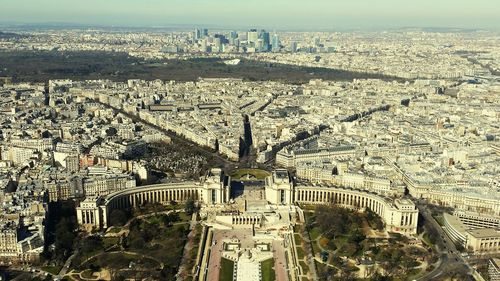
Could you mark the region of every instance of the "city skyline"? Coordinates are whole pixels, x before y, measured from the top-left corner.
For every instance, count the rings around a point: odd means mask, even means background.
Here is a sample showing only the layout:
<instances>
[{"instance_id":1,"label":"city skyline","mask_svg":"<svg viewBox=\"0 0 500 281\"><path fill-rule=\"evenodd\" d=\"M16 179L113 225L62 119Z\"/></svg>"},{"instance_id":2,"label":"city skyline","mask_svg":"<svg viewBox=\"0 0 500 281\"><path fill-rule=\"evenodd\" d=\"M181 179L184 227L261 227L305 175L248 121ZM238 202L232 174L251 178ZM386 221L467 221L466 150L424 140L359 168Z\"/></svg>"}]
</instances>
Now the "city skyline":
<instances>
[{"instance_id":1,"label":"city skyline","mask_svg":"<svg viewBox=\"0 0 500 281\"><path fill-rule=\"evenodd\" d=\"M71 0L2 0L0 14L0 280L59 280L272 281L459 280L463 281L500 280L500 26L500 5L492 0L479 0L464 4L457 1L345 0L275 1L201 0Z\"/></svg>"},{"instance_id":2,"label":"city skyline","mask_svg":"<svg viewBox=\"0 0 500 281\"><path fill-rule=\"evenodd\" d=\"M0 12L1 24L72 24L135 27L161 27L199 25L206 25L210 27L244 28L249 26L304 30L321 29L341 30L346 29L374 29L416 27L429 27L483 29L500 29L500 24L496 19L500 11L500 4L492 0L481 0L459 5L450 0L436 2L427 0L412 4L391 0L379 1L375 4L370 1L362 0L348 2L336 1L313 0L306 5L297 1L285 1L281 0L269 2L260 0L254 1L251 4L225 0L207 1L182 1L176 0L163 2L155 0L148 0L139 4L132 1L123 1L111 0L104 3L95 0L85 1L71 1L70 5L63 1L56 0L36 1L30 0L12 1L8 0L3 3Z\"/></svg>"}]
</instances>

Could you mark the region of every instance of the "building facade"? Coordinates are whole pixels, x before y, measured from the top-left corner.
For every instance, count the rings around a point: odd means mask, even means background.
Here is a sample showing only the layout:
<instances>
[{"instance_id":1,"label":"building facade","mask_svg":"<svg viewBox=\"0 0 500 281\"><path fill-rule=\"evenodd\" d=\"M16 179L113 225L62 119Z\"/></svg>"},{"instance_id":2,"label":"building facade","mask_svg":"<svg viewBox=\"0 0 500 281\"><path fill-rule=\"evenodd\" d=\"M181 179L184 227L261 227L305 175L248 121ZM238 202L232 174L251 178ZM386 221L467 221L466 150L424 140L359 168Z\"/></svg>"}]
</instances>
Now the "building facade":
<instances>
[{"instance_id":1,"label":"building facade","mask_svg":"<svg viewBox=\"0 0 500 281\"><path fill-rule=\"evenodd\" d=\"M444 220L443 220L445 228L444 229L447 234L454 242L463 246L463 247L476 254L489 254L500 253L500 228L477 227L477 221L472 225L468 222L464 223L464 220L459 217L445 213L443 216Z\"/></svg>"},{"instance_id":2,"label":"building facade","mask_svg":"<svg viewBox=\"0 0 500 281\"><path fill-rule=\"evenodd\" d=\"M392 200L366 191L353 189L330 187L302 186L297 186L295 190L295 198L294 202L309 204L333 204L358 210L369 209L378 214L383 220L387 230L408 234L416 234L417 229L418 217L419 212L414 203L407 199L398 199Z\"/></svg>"},{"instance_id":3,"label":"building facade","mask_svg":"<svg viewBox=\"0 0 500 281\"><path fill-rule=\"evenodd\" d=\"M44 241L43 234L36 232L24 238L20 236L19 229L19 224L12 221L0 224L0 265L6 264L28 262L36 261L43 249Z\"/></svg>"},{"instance_id":4,"label":"building facade","mask_svg":"<svg viewBox=\"0 0 500 281\"><path fill-rule=\"evenodd\" d=\"M289 205L293 203L293 185L289 177L287 170L276 170L270 176L265 179L265 195L267 200L273 204L284 205Z\"/></svg>"},{"instance_id":5,"label":"building facade","mask_svg":"<svg viewBox=\"0 0 500 281\"><path fill-rule=\"evenodd\" d=\"M267 202L272 205L278 205L291 206L296 203L313 204L336 204L340 206L359 210L370 209L376 213L383 219L387 230L408 234L416 234L418 218L418 210L412 201L405 199L399 199L393 200L362 190L333 187L303 186L295 186L286 170L277 170L265 179L265 194ZM86 227L106 228L110 225L108 218L112 211L116 209L130 209L151 202L169 204L173 201L182 202L191 198L206 206L215 205L222 205L228 203L230 199L230 178L220 169L213 169L203 178L202 182L186 182L174 184L161 184L131 188L115 192L104 197L93 197L83 201L77 209L78 219L79 224Z\"/></svg>"}]
</instances>

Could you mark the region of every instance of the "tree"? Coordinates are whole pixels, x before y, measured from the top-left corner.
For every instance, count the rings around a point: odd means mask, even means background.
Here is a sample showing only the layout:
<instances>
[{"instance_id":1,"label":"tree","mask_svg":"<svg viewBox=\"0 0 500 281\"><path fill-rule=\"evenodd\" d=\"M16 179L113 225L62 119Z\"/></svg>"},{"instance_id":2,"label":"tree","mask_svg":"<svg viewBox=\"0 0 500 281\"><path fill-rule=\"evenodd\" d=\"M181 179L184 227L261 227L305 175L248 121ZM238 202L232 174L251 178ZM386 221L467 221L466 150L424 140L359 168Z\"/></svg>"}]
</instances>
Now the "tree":
<instances>
[{"instance_id":1,"label":"tree","mask_svg":"<svg viewBox=\"0 0 500 281\"><path fill-rule=\"evenodd\" d=\"M114 226L122 226L127 222L128 218L127 214L123 211L118 209L116 209L112 211L110 215L110 224Z\"/></svg>"},{"instance_id":2,"label":"tree","mask_svg":"<svg viewBox=\"0 0 500 281\"><path fill-rule=\"evenodd\" d=\"M374 272L376 273L370 278L370 281L389 281L393 279L387 276L384 276L378 272Z\"/></svg>"},{"instance_id":3,"label":"tree","mask_svg":"<svg viewBox=\"0 0 500 281\"><path fill-rule=\"evenodd\" d=\"M64 232L71 232L67 235L73 234L77 227L75 203L70 200L66 201L50 202L49 207L47 223L46 227L47 232L47 236L45 240L45 251L48 252L48 245L55 243L56 249L56 256L63 257L65 250L71 250L72 240L74 239L74 235L71 237L66 237ZM59 241L61 237L65 241Z\"/></svg>"},{"instance_id":4,"label":"tree","mask_svg":"<svg viewBox=\"0 0 500 281\"><path fill-rule=\"evenodd\" d=\"M102 239L100 236L90 236L88 237L82 241L81 246L81 251L84 253L90 253L99 249L103 249L104 247Z\"/></svg>"},{"instance_id":5,"label":"tree","mask_svg":"<svg viewBox=\"0 0 500 281\"><path fill-rule=\"evenodd\" d=\"M380 254L379 252L378 258L381 258L382 263L382 267L386 272L388 276L391 276L397 272L400 268L401 259L404 255L405 254L403 250L395 248L389 248L385 250L383 250Z\"/></svg>"},{"instance_id":6,"label":"tree","mask_svg":"<svg viewBox=\"0 0 500 281\"><path fill-rule=\"evenodd\" d=\"M345 234L347 231L347 227L349 223L349 217L345 209L334 206L330 206L320 205L316 207L315 213L316 217L316 222L323 233L324 236L330 239L337 235L341 234Z\"/></svg>"},{"instance_id":7,"label":"tree","mask_svg":"<svg viewBox=\"0 0 500 281\"><path fill-rule=\"evenodd\" d=\"M113 281L124 281L127 279L122 275L120 275L114 274L111 279Z\"/></svg>"},{"instance_id":8,"label":"tree","mask_svg":"<svg viewBox=\"0 0 500 281\"><path fill-rule=\"evenodd\" d=\"M417 265L417 262L413 260L410 256L406 255L404 255L401 260L401 266L403 270L403 274L406 275L409 273L410 269Z\"/></svg>"},{"instance_id":9,"label":"tree","mask_svg":"<svg viewBox=\"0 0 500 281\"><path fill-rule=\"evenodd\" d=\"M426 224L425 223L424 228L428 235L427 236L429 240L430 243L435 244L437 243L437 238L438 240L439 235L438 231L432 226L428 224Z\"/></svg>"},{"instance_id":10,"label":"tree","mask_svg":"<svg viewBox=\"0 0 500 281\"><path fill-rule=\"evenodd\" d=\"M180 220L179 214L176 212L171 212L173 213L164 214L161 216L161 220L163 224L163 225L167 227L172 225L174 223Z\"/></svg>"},{"instance_id":11,"label":"tree","mask_svg":"<svg viewBox=\"0 0 500 281\"><path fill-rule=\"evenodd\" d=\"M161 271L161 280L174 280L177 272L177 268L176 268L169 266L165 266Z\"/></svg>"},{"instance_id":12,"label":"tree","mask_svg":"<svg viewBox=\"0 0 500 281\"><path fill-rule=\"evenodd\" d=\"M41 277L37 276L29 280L36 281L49 281L53 280L50 274L48 275L44 278L42 279Z\"/></svg>"},{"instance_id":13,"label":"tree","mask_svg":"<svg viewBox=\"0 0 500 281\"><path fill-rule=\"evenodd\" d=\"M183 237L184 235L188 233L189 229L186 225L178 225L176 231L177 229L177 231L179 235L179 237Z\"/></svg>"},{"instance_id":14,"label":"tree","mask_svg":"<svg viewBox=\"0 0 500 281\"><path fill-rule=\"evenodd\" d=\"M345 255L349 257L353 257L359 249L359 244L358 244L351 242L347 242L342 246L341 251L345 253Z\"/></svg>"},{"instance_id":15,"label":"tree","mask_svg":"<svg viewBox=\"0 0 500 281\"><path fill-rule=\"evenodd\" d=\"M355 243L361 243L364 239L365 241L366 237L362 231L358 228L356 228L350 231L348 238L348 241Z\"/></svg>"},{"instance_id":16,"label":"tree","mask_svg":"<svg viewBox=\"0 0 500 281\"><path fill-rule=\"evenodd\" d=\"M330 280L331 276L334 276L337 272L338 271L334 268L330 267L326 267L319 271L318 274L319 280Z\"/></svg>"},{"instance_id":17,"label":"tree","mask_svg":"<svg viewBox=\"0 0 500 281\"><path fill-rule=\"evenodd\" d=\"M56 226L55 235L55 241L56 255L62 259L67 258L73 249L73 243L76 237L75 231L74 233L75 228L73 220L69 218L63 217Z\"/></svg>"},{"instance_id":18,"label":"tree","mask_svg":"<svg viewBox=\"0 0 500 281\"><path fill-rule=\"evenodd\" d=\"M461 244L456 244L456 249L460 252L464 252L465 250L464 246Z\"/></svg>"},{"instance_id":19,"label":"tree","mask_svg":"<svg viewBox=\"0 0 500 281\"><path fill-rule=\"evenodd\" d=\"M105 130L106 136L110 137L115 136L116 136L118 132L116 128L112 127L109 127L109 128Z\"/></svg>"},{"instance_id":20,"label":"tree","mask_svg":"<svg viewBox=\"0 0 500 281\"><path fill-rule=\"evenodd\" d=\"M380 231L383 230L384 226L384 224L380 216L379 216L369 208L366 208L365 214L367 222L369 223L371 227L376 229Z\"/></svg>"},{"instance_id":21,"label":"tree","mask_svg":"<svg viewBox=\"0 0 500 281\"><path fill-rule=\"evenodd\" d=\"M186 202L185 209L186 214L191 215L197 211L196 204L192 197L188 198Z\"/></svg>"},{"instance_id":22,"label":"tree","mask_svg":"<svg viewBox=\"0 0 500 281\"><path fill-rule=\"evenodd\" d=\"M140 233L146 242L152 241L151 240L155 237L157 237L160 230L158 225L156 224L150 223L146 221L142 221L141 226L141 231Z\"/></svg>"},{"instance_id":23,"label":"tree","mask_svg":"<svg viewBox=\"0 0 500 281\"><path fill-rule=\"evenodd\" d=\"M166 214L161 217L162 222L164 225L165 226L170 226L172 224L171 217L169 214Z\"/></svg>"},{"instance_id":24,"label":"tree","mask_svg":"<svg viewBox=\"0 0 500 281\"><path fill-rule=\"evenodd\" d=\"M171 222L174 223L179 221L180 219L179 213L177 212L173 212L168 214L170 217Z\"/></svg>"},{"instance_id":25,"label":"tree","mask_svg":"<svg viewBox=\"0 0 500 281\"><path fill-rule=\"evenodd\" d=\"M388 250L384 249L385 250L381 250L376 256L376 260L380 261L381 262L387 262L389 261L391 256L390 257L390 252Z\"/></svg>"},{"instance_id":26,"label":"tree","mask_svg":"<svg viewBox=\"0 0 500 281\"><path fill-rule=\"evenodd\" d=\"M101 267L97 264L92 263L89 265L89 269L94 272L97 272L101 270Z\"/></svg>"},{"instance_id":27,"label":"tree","mask_svg":"<svg viewBox=\"0 0 500 281\"><path fill-rule=\"evenodd\" d=\"M141 237L136 237L133 239L131 239L129 244L132 249L142 249L144 248L146 244L145 240Z\"/></svg>"}]
</instances>

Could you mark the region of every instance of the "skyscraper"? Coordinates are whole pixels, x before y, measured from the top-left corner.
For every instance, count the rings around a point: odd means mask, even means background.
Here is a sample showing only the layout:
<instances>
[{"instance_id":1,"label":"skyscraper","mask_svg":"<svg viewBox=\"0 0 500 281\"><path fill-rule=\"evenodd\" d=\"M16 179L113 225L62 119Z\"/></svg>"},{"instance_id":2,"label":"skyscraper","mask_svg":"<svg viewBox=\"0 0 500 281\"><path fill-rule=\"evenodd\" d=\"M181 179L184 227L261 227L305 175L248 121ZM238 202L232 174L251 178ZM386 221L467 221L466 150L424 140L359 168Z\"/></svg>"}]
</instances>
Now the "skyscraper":
<instances>
[{"instance_id":1,"label":"skyscraper","mask_svg":"<svg viewBox=\"0 0 500 281\"><path fill-rule=\"evenodd\" d=\"M201 52L205 52L203 53L207 52L208 48L207 39L202 39L201 42Z\"/></svg>"},{"instance_id":2,"label":"skyscraper","mask_svg":"<svg viewBox=\"0 0 500 281\"><path fill-rule=\"evenodd\" d=\"M214 44L215 46L213 50L215 52L222 52L222 46L221 39L220 37L216 37L214 40Z\"/></svg>"},{"instance_id":3,"label":"skyscraper","mask_svg":"<svg viewBox=\"0 0 500 281\"><path fill-rule=\"evenodd\" d=\"M204 37L208 37L208 29L204 28L202 30L202 35L200 36Z\"/></svg>"},{"instance_id":4,"label":"skyscraper","mask_svg":"<svg viewBox=\"0 0 500 281\"><path fill-rule=\"evenodd\" d=\"M201 30L199 28L195 28L194 33L194 37L193 35L194 40L199 40L201 37Z\"/></svg>"},{"instance_id":5,"label":"skyscraper","mask_svg":"<svg viewBox=\"0 0 500 281\"><path fill-rule=\"evenodd\" d=\"M319 47L321 43L320 42L320 38L319 37L315 37L314 40L314 45L317 47Z\"/></svg>"},{"instance_id":6,"label":"skyscraper","mask_svg":"<svg viewBox=\"0 0 500 281\"><path fill-rule=\"evenodd\" d=\"M270 36L269 32L264 31L266 30L261 30L260 34L259 35L259 39L262 39L262 49L259 51L264 51L266 52L270 50Z\"/></svg>"},{"instance_id":7,"label":"skyscraper","mask_svg":"<svg viewBox=\"0 0 500 281\"><path fill-rule=\"evenodd\" d=\"M255 47L256 51L261 52L265 51L264 43L263 39L258 38L257 43L256 42Z\"/></svg>"},{"instance_id":8,"label":"skyscraper","mask_svg":"<svg viewBox=\"0 0 500 281\"><path fill-rule=\"evenodd\" d=\"M258 33L256 29L251 29L247 34L247 41L249 44L250 45L255 45L258 39Z\"/></svg>"},{"instance_id":9,"label":"skyscraper","mask_svg":"<svg viewBox=\"0 0 500 281\"><path fill-rule=\"evenodd\" d=\"M290 44L290 51L293 53L297 52L298 46L296 41L292 41Z\"/></svg>"},{"instance_id":10,"label":"skyscraper","mask_svg":"<svg viewBox=\"0 0 500 281\"><path fill-rule=\"evenodd\" d=\"M220 38L221 42L222 43L226 44L230 42L228 40L224 35L220 34L216 34L212 37L216 38Z\"/></svg>"},{"instance_id":11,"label":"skyscraper","mask_svg":"<svg viewBox=\"0 0 500 281\"><path fill-rule=\"evenodd\" d=\"M280 47L280 43L278 35L276 33L273 35L272 42L272 49L274 52L279 51Z\"/></svg>"}]
</instances>

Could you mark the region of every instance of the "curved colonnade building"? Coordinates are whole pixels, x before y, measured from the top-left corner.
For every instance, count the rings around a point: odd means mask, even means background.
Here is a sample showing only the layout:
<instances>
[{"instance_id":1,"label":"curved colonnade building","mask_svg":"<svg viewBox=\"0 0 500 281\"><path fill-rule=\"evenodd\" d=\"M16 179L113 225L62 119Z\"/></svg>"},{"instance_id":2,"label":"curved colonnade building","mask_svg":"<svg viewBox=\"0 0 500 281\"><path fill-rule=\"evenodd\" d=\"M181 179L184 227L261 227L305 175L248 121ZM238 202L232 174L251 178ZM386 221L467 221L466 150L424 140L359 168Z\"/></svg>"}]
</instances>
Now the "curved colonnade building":
<instances>
[{"instance_id":1,"label":"curved colonnade building","mask_svg":"<svg viewBox=\"0 0 500 281\"><path fill-rule=\"evenodd\" d=\"M380 216L385 223L387 230L410 234L416 234L418 218L418 210L411 200L403 199L397 199L393 200L367 191L345 188L309 186L303 185L294 186L286 170L276 170L266 178L264 184L266 201L272 205L292 205L296 203L311 204L336 204L343 207L362 210L368 207ZM191 197L205 206L227 204L230 199L230 177L226 176L220 169L213 169L199 182L189 182L170 184L160 184L133 188L116 192L104 197L96 197L86 198L77 209L78 224L89 227L106 228L110 226L109 217L114 209L130 209L149 202L155 202L168 205L171 201L182 202Z\"/></svg>"},{"instance_id":2,"label":"curved colonnade building","mask_svg":"<svg viewBox=\"0 0 500 281\"><path fill-rule=\"evenodd\" d=\"M385 228L390 231L398 232L408 234L416 234L418 219L418 210L413 202L407 199L397 199L393 200L367 191L344 188L318 187L297 186L295 196L295 202L309 204L335 204L344 207L361 210L368 208L380 216L383 220L385 224Z\"/></svg>"}]
</instances>

